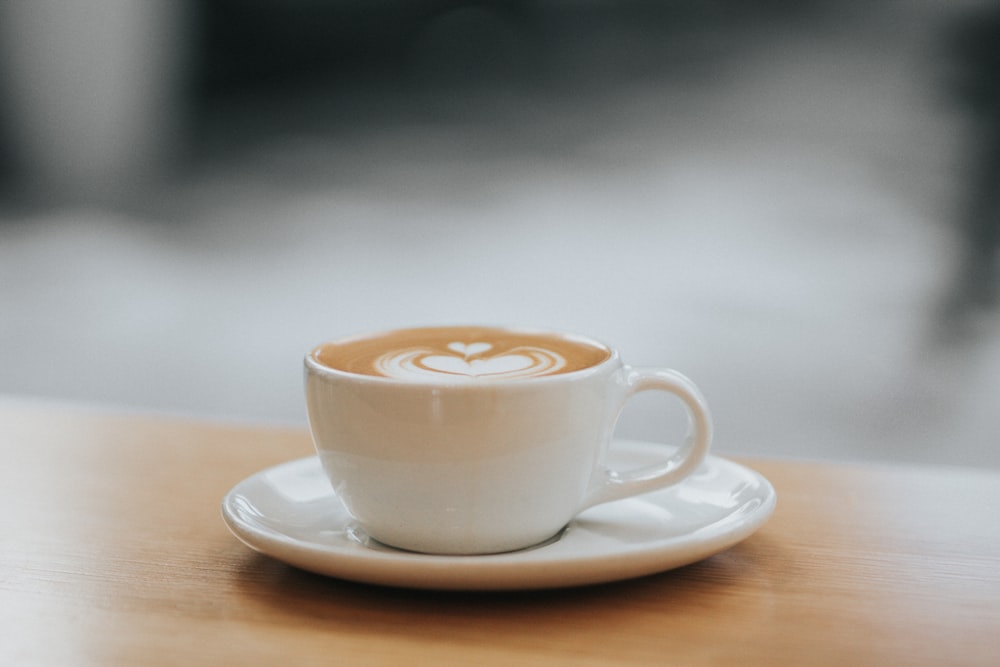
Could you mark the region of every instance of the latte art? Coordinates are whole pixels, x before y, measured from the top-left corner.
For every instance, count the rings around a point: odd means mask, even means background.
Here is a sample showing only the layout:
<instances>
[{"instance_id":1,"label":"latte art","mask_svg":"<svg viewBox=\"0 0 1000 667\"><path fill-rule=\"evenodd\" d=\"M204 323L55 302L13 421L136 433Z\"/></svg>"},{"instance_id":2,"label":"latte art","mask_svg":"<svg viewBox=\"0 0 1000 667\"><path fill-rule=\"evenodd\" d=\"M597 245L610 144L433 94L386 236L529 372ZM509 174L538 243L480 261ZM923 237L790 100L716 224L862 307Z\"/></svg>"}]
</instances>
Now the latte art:
<instances>
[{"instance_id":1,"label":"latte art","mask_svg":"<svg viewBox=\"0 0 1000 667\"><path fill-rule=\"evenodd\" d=\"M434 379L445 375L448 379L507 378L537 377L559 372L566 364L566 359L555 351L537 347L523 346L491 356L494 345L484 342L463 343L456 341L447 345L447 355L429 348L389 352L378 358L374 366L380 375L398 379Z\"/></svg>"},{"instance_id":2,"label":"latte art","mask_svg":"<svg viewBox=\"0 0 1000 667\"><path fill-rule=\"evenodd\" d=\"M589 339L560 334L471 326L406 329L324 343L312 352L313 360L323 366L351 373L418 382L481 382L526 379L579 371L602 363L612 355L609 348Z\"/></svg>"}]
</instances>

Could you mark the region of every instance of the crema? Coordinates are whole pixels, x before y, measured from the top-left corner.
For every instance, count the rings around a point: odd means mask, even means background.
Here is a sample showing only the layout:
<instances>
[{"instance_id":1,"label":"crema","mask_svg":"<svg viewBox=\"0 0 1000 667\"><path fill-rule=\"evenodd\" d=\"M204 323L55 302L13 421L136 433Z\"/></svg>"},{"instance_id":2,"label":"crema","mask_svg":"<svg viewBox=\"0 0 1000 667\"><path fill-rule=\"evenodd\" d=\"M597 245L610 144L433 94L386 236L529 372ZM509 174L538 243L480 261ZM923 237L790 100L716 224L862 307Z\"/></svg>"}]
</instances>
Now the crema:
<instances>
[{"instance_id":1,"label":"crema","mask_svg":"<svg viewBox=\"0 0 1000 667\"><path fill-rule=\"evenodd\" d=\"M559 334L513 330L491 327L453 326L408 329L329 342L318 347L312 354L315 361L324 366L351 373L415 381L483 382L541 377L578 371L600 364L611 356L611 350L603 345L585 338Z\"/></svg>"}]
</instances>

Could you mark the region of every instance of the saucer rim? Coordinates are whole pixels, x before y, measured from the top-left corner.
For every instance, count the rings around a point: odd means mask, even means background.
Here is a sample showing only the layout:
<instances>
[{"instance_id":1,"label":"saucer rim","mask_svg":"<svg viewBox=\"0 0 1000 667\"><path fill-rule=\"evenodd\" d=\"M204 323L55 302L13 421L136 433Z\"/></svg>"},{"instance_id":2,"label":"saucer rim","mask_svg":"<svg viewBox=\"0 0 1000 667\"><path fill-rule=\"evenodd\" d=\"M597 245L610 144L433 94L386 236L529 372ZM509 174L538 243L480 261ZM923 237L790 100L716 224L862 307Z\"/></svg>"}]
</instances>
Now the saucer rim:
<instances>
[{"instance_id":1,"label":"saucer rim","mask_svg":"<svg viewBox=\"0 0 1000 667\"><path fill-rule=\"evenodd\" d=\"M301 539L265 526L253 525L241 518L234 506L234 499L259 477L283 468L296 468L320 465L317 456L313 455L269 466L241 480L224 496L221 506L223 520L234 536L251 549L301 569L325 576L375 585L434 590L489 591L551 589L612 582L664 572L697 562L728 549L754 534L773 514L777 499L773 485L761 474L746 466L716 455L709 455L701 465L712 467L732 467L742 475L755 478L760 490L755 496L759 503L749 511L733 512L691 531L668 537L656 536L635 544L623 545L612 554L578 554L546 557L546 545L512 552L480 555L439 555L408 552L387 547L369 548L359 542L343 548ZM663 446L655 443L616 440L615 447L630 446L643 449ZM574 520L553 543L572 539ZM337 498L331 487L328 495Z\"/></svg>"}]
</instances>

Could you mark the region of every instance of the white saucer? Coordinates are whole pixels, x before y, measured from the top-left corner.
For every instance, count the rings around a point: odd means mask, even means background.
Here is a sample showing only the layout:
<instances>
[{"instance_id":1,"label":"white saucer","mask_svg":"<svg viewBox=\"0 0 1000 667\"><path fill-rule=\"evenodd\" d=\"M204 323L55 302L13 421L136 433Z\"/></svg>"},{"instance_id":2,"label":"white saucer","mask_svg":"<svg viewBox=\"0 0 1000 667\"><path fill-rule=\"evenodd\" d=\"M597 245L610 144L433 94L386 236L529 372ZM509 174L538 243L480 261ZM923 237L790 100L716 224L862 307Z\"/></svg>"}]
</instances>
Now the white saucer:
<instances>
[{"instance_id":1,"label":"white saucer","mask_svg":"<svg viewBox=\"0 0 1000 667\"><path fill-rule=\"evenodd\" d=\"M249 547L304 570L358 582L413 588L467 590L509 590L563 587L608 582L656 573L698 561L726 549L748 537L771 516L777 497L771 483L751 469L711 455L693 476L668 489L596 507L583 512L556 537L539 546L520 551L484 556L437 556L401 551L371 540L346 512L327 480L316 457L291 461L260 472L237 484L223 499L222 514L231 531ZM615 468L625 469L662 459L664 445L616 440L612 448Z\"/></svg>"}]
</instances>

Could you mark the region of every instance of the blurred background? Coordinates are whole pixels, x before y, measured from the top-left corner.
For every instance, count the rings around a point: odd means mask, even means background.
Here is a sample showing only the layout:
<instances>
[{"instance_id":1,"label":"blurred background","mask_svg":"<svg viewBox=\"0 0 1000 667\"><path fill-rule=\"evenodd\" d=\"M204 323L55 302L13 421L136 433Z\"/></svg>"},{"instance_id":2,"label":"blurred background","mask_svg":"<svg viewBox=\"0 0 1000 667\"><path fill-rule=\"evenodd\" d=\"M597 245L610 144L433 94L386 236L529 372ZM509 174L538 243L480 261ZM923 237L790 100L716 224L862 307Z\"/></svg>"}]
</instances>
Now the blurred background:
<instances>
[{"instance_id":1,"label":"blurred background","mask_svg":"<svg viewBox=\"0 0 1000 667\"><path fill-rule=\"evenodd\" d=\"M577 331L615 344L629 364L674 366L698 382L714 408L717 451L736 455L947 463L1000 468L1000 315L997 305L1000 204L1000 7L996 2L935 0L843 2L816 0L525 0L466 2L435 0L8 0L0 3L0 394L245 422L305 425L300 359L311 346L331 337L400 326L446 323L496 323ZM676 409L663 397L642 396L625 410L619 435L651 440L676 427Z\"/></svg>"}]
</instances>

